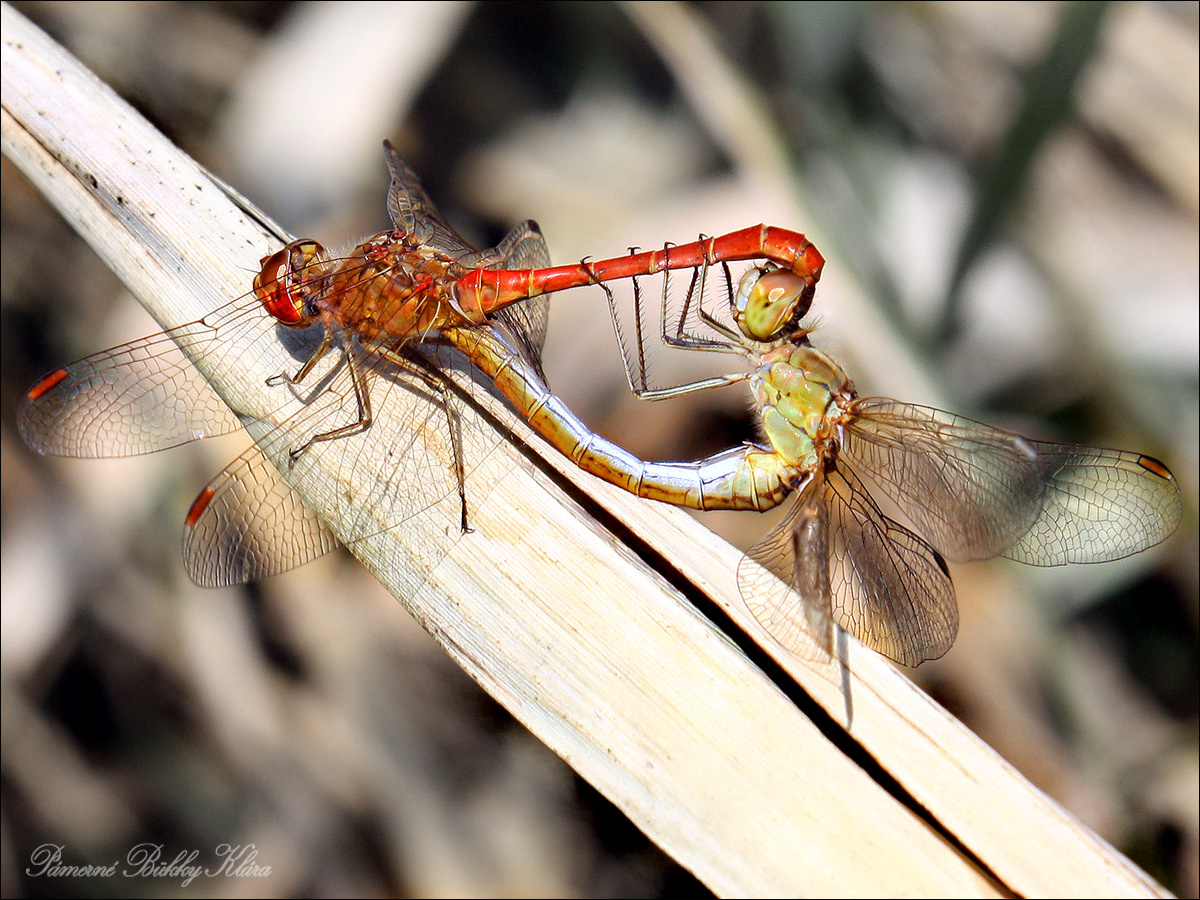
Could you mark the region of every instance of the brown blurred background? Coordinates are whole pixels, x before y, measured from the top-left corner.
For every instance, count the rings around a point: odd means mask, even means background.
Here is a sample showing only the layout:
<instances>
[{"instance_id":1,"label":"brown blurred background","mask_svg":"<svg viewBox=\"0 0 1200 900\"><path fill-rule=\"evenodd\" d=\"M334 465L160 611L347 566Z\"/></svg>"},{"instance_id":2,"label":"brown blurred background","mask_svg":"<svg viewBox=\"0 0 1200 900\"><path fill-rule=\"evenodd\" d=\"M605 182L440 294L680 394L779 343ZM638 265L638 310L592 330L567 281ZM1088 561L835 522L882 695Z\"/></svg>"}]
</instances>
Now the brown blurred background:
<instances>
[{"instance_id":1,"label":"brown blurred background","mask_svg":"<svg viewBox=\"0 0 1200 900\"><path fill-rule=\"evenodd\" d=\"M1181 532L1152 552L1106 566L1032 570L1002 561L955 569L964 625L954 650L913 675L1026 775L1179 895L1200 894L1198 720L1198 214L1200 210L1197 4L756 3L642 4L16 3L190 153L291 230L336 246L386 227L381 138L396 142L452 222L482 246L525 217L539 220L557 263L692 239L764 221L807 232L828 258L815 341L842 361L862 391L931 404L1040 437L1135 449L1163 458L1179 478L1188 509ZM225 843L254 846L272 876L191 884L138 878L122 885L137 895L671 896L702 888L468 680L347 554L240 590L204 591L189 584L177 557L181 518L196 490L237 452L231 438L123 462L38 459L23 446L13 424L18 397L45 369L154 330L152 321L6 160L3 164L3 808L0 885L5 896L107 896L106 881L26 878L31 852L42 843L63 844L65 864L113 861L142 841L163 845L164 858ZM601 305L558 302L546 355L551 382L596 429L647 458L694 458L753 436L744 393L737 388L648 408L629 397ZM706 517L724 537L747 549L765 530L754 514ZM697 361L663 356L659 373L694 372Z\"/></svg>"}]
</instances>

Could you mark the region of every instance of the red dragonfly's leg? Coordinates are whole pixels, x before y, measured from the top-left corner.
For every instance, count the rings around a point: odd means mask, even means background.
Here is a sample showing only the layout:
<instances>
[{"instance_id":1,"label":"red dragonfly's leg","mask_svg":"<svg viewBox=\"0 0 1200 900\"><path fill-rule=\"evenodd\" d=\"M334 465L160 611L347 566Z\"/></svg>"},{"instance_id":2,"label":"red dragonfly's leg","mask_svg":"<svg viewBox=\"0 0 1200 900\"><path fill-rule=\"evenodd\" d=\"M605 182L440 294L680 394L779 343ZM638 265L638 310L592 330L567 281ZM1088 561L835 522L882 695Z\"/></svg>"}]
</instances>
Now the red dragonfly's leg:
<instances>
[{"instance_id":1,"label":"red dragonfly's leg","mask_svg":"<svg viewBox=\"0 0 1200 900\"><path fill-rule=\"evenodd\" d=\"M333 440L366 431L373 424L373 418L370 401L370 392L365 382L365 376L359 363L353 354L349 354L345 362L349 367L359 415L354 422L311 436L301 445L290 450L289 457L292 464L296 461L316 443ZM302 371L305 376L306 370L312 368L309 362Z\"/></svg>"},{"instance_id":2,"label":"red dragonfly's leg","mask_svg":"<svg viewBox=\"0 0 1200 900\"><path fill-rule=\"evenodd\" d=\"M285 372L268 378L266 384L273 387L281 384L298 385L304 381L318 362L322 359L331 347L333 339L333 331L326 327L321 342L305 362L295 375L289 375Z\"/></svg>"},{"instance_id":3,"label":"red dragonfly's leg","mask_svg":"<svg viewBox=\"0 0 1200 900\"><path fill-rule=\"evenodd\" d=\"M450 435L450 443L453 457L452 466L459 499L461 516L460 525L462 533L469 534L475 530L469 526L466 486L466 464L462 424L453 406L453 395L448 378L433 367L418 354L395 357L389 352L387 356L422 380L437 397L437 401L445 418Z\"/></svg>"}]
</instances>

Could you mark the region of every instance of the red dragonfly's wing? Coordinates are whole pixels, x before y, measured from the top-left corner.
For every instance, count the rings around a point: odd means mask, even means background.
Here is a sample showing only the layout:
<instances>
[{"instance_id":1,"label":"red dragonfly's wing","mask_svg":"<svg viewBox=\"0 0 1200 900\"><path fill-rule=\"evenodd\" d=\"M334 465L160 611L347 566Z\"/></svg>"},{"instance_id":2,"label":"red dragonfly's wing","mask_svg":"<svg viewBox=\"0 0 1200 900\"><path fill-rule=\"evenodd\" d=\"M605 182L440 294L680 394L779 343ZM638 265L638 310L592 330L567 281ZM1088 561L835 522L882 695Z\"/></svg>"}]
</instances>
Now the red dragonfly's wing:
<instances>
[{"instance_id":1,"label":"red dragonfly's wing","mask_svg":"<svg viewBox=\"0 0 1200 900\"><path fill-rule=\"evenodd\" d=\"M503 326L502 330L511 338L515 349L533 366L534 370L545 380L541 357L548 326L550 293L518 302L492 315L491 321ZM496 266L512 270L550 267L550 255L544 238L536 223L530 220L517 226L489 253L494 257Z\"/></svg>"},{"instance_id":2,"label":"red dragonfly's wing","mask_svg":"<svg viewBox=\"0 0 1200 900\"><path fill-rule=\"evenodd\" d=\"M203 587L219 587L252 581L278 573L320 557L338 546L338 541L283 479L257 446L252 446L226 467L195 499L184 524L182 552L186 570L194 582Z\"/></svg>"},{"instance_id":3,"label":"red dragonfly's wing","mask_svg":"<svg viewBox=\"0 0 1200 900\"><path fill-rule=\"evenodd\" d=\"M827 650L832 644L827 622L831 621L887 657L910 667L944 655L953 643L958 628L958 610L950 577L941 556L920 537L883 515L853 472L834 469L812 476L785 517L748 555L738 572L743 597L758 619L784 646L803 655L810 653L812 634Z\"/></svg>"},{"instance_id":4,"label":"red dragonfly's wing","mask_svg":"<svg viewBox=\"0 0 1200 900\"><path fill-rule=\"evenodd\" d=\"M1005 555L1036 566L1103 561L1124 557L1159 543L1175 529L1182 515L1182 499L1172 476L1160 462L1137 454L1071 445L1039 442L939 410L880 398L865 398L855 402L842 449L844 454L871 476L880 491L894 501L915 524L919 532L951 560L966 560Z\"/></svg>"},{"instance_id":5,"label":"red dragonfly's wing","mask_svg":"<svg viewBox=\"0 0 1200 900\"><path fill-rule=\"evenodd\" d=\"M504 455L493 453L499 436L464 395L467 373L450 378L452 367L466 365L442 346L411 353L404 365L387 361L356 345L354 362L370 395L373 422L369 428L316 444L293 460L291 452L314 436L355 422L359 411L349 367L344 359L328 372L316 373L322 386L298 413L258 439L257 445L220 472L198 497L184 527L183 554L188 573L205 586L238 583L282 572L318 557L337 546L337 542L277 474L277 469L290 470L300 479L331 486L325 501L350 542L366 539L427 513L432 515L407 544L418 559L409 587L416 589L423 579L422 570L433 566L461 536L463 494L473 507L509 468ZM333 479L309 476L318 466ZM304 390L279 384L278 389Z\"/></svg>"},{"instance_id":6,"label":"red dragonfly's wing","mask_svg":"<svg viewBox=\"0 0 1200 900\"><path fill-rule=\"evenodd\" d=\"M276 340L274 324L253 297L235 302L197 321L89 356L44 377L28 391L18 413L19 429L28 444L41 453L78 457L120 457L152 452L206 437L229 433L242 426L239 419L194 369L185 349L202 361L218 362L221 355L251 352L256 341Z\"/></svg>"},{"instance_id":7,"label":"red dragonfly's wing","mask_svg":"<svg viewBox=\"0 0 1200 900\"><path fill-rule=\"evenodd\" d=\"M495 248L477 251L452 227L446 222L421 184L418 176L389 141L384 141L385 154L391 178L388 195L388 210L394 227L414 237L418 242L434 248L455 259L465 268L535 269L549 267L552 261L545 240L536 222L529 220L515 227ZM541 373L540 351L544 344L549 313L549 294L522 301L494 315L493 321L502 322L519 349Z\"/></svg>"},{"instance_id":8,"label":"red dragonfly's wing","mask_svg":"<svg viewBox=\"0 0 1200 900\"><path fill-rule=\"evenodd\" d=\"M476 251L442 217L433 201L423 188L417 175L389 141L384 140L386 160L391 179L387 203L389 215L395 228L411 236L418 243L443 252L449 257L456 258Z\"/></svg>"}]
</instances>

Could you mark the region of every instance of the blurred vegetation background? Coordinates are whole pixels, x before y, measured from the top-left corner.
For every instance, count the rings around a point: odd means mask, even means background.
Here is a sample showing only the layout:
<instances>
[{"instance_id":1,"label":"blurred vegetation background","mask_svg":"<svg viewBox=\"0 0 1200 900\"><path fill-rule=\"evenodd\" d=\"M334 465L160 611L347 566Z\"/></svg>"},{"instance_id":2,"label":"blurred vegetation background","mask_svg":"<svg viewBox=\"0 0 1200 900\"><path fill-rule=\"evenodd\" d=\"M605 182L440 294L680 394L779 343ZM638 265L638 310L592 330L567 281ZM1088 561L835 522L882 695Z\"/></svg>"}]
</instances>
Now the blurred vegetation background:
<instances>
[{"instance_id":1,"label":"blurred vegetation background","mask_svg":"<svg viewBox=\"0 0 1200 900\"><path fill-rule=\"evenodd\" d=\"M913 676L1031 779L1180 896L1200 894L1198 719L1198 217L1200 202L1198 6L1194 3L150 3L15 3L189 152L291 230L336 246L386 227L381 138L398 144L450 220L482 246L525 217L538 219L558 263L768 222L808 233L830 261L815 305L823 324L814 341L842 361L862 392L927 403L1040 437L1135 449L1162 458L1177 474L1188 508L1183 528L1162 547L1117 564L1034 571L1004 561L955 568L964 625L954 650ZM124 884L135 894L602 896L693 894L702 888L468 680L347 554L241 590L200 591L185 579L176 550L183 515L196 490L237 452L231 438L128 461L38 459L22 445L13 420L20 395L45 369L155 330L155 325L6 160L2 170L3 414L3 808L0 885L5 896L105 896L106 881L25 877L34 847L61 843L66 864L109 863L143 840L210 859L217 844L253 845L271 877L192 885L146 879ZM648 408L628 396L604 308L562 300L554 311L546 360L552 385L599 431L647 458L694 458L754 436L744 393L735 388ZM703 521L746 549L765 531L759 516L726 513Z\"/></svg>"}]
</instances>

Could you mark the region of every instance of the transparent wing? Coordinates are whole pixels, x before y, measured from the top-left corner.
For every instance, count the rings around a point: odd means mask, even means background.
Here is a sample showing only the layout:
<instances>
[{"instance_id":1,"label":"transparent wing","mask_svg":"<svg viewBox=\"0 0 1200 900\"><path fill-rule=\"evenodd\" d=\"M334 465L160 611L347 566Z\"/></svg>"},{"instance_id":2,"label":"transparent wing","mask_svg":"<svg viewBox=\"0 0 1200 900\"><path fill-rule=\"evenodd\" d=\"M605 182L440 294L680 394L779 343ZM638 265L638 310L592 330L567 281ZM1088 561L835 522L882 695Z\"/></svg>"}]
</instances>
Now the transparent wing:
<instances>
[{"instance_id":1,"label":"transparent wing","mask_svg":"<svg viewBox=\"0 0 1200 900\"><path fill-rule=\"evenodd\" d=\"M1039 518L1018 542L1004 551L1005 556L1026 564L1048 566L1070 563L1090 563L1120 559L1160 543L1174 531L1182 518L1182 496L1172 474L1160 461L1133 453L1074 445L1034 442L1042 468L1043 500Z\"/></svg>"},{"instance_id":2,"label":"transparent wing","mask_svg":"<svg viewBox=\"0 0 1200 900\"><path fill-rule=\"evenodd\" d=\"M424 190L417 175L389 141L384 140L384 146L386 159L391 179L388 194L387 207L393 226L410 235L418 242L443 252L451 257L458 257L475 251L442 217L433 201Z\"/></svg>"},{"instance_id":3,"label":"transparent wing","mask_svg":"<svg viewBox=\"0 0 1200 900\"><path fill-rule=\"evenodd\" d=\"M494 314L492 318L511 338L515 348L530 363L541 378L545 380L541 357L548 327L550 295L540 296L524 300ZM550 254L544 238L536 223L530 220L517 226L490 252L495 254L494 265L508 270L543 268L550 266Z\"/></svg>"},{"instance_id":4,"label":"transparent wing","mask_svg":"<svg viewBox=\"0 0 1200 900\"><path fill-rule=\"evenodd\" d=\"M276 341L274 323L253 296L232 304L196 322L97 353L47 375L29 390L18 412L19 429L26 442L40 453L77 457L118 457L153 452L205 437L226 434L242 426L237 417L196 371L184 349L201 361L219 365L228 357L252 351L257 341Z\"/></svg>"},{"instance_id":5,"label":"transparent wing","mask_svg":"<svg viewBox=\"0 0 1200 900\"><path fill-rule=\"evenodd\" d=\"M305 505L256 446L252 446L230 464L200 493L188 514L182 537L182 554L186 570L194 582L203 587L221 587L260 579L312 561L339 546L339 542Z\"/></svg>"},{"instance_id":6,"label":"transparent wing","mask_svg":"<svg viewBox=\"0 0 1200 900\"><path fill-rule=\"evenodd\" d=\"M455 258L466 268L531 269L549 267L550 255L543 236L537 224L531 220L517 226L494 248L477 252L442 218L436 206L423 188L417 175L389 142L384 141L385 153L391 178L388 197L389 214L394 226L412 235L418 240ZM493 316L495 321L504 325L521 353L541 371L541 349L544 344L549 314L549 295L542 295L522 302Z\"/></svg>"},{"instance_id":7,"label":"transparent wing","mask_svg":"<svg viewBox=\"0 0 1200 900\"><path fill-rule=\"evenodd\" d=\"M960 561L989 558L1002 553L1028 531L1040 514L1043 494L1042 469L1032 444L1020 436L938 410L882 398L864 398L854 403L842 451L873 479L879 490L895 502L926 539L949 559Z\"/></svg>"},{"instance_id":8,"label":"transparent wing","mask_svg":"<svg viewBox=\"0 0 1200 900\"><path fill-rule=\"evenodd\" d=\"M952 646L958 630L958 610L951 579L943 557L923 539L884 515L852 472L843 468L829 473L826 478L825 505L830 523L830 580L833 587L834 614L841 627L881 653L909 667L943 656Z\"/></svg>"},{"instance_id":9,"label":"transparent wing","mask_svg":"<svg viewBox=\"0 0 1200 900\"><path fill-rule=\"evenodd\" d=\"M1032 564L1047 565L1115 559L1151 547L1173 531L1182 513L1182 502L1173 478L1160 462L1134 454L1069 445L1043 443L935 409L879 398L866 398L854 404L842 452L871 476L877 487L903 510L927 539L952 560L980 559L1005 554Z\"/></svg>"},{"instance_id":10,"label":"transparent wing","mask_svg":"<svg viewBox=\"0 0 1200 900\"><path fill-rule=\"evenodd\" d=\"M369 428L315 444L293 461L291 453L314 436L353 424L360 415L348 362L343 358L333 370L315 375L316 390L301 411L271 431L257 446L222 471L200 495L186 524L183 542L186 567L199 583L208 585L236 583L285 571L325 553L337 543L271 468L289 469L312 485L330 485L324 500L351 543L403 524L408 528L405 544L413 556L404 568L411 590L420 587L426 573L462 535L463 503L478 504L511 465L492 451L500 438L453 382L467 383L466 362L444 346L431 345L412 352L402 366L355 347L352 359L362 373L374 418ZM315 478L318 462L334 479ZM278 390L306 390L280 384Z\"/></svg>"},{"instance_id":11,"label":"transparent wing","mask_svg":"<svg viewBox=\"0 0 1200 900\"><path fill-rule=\"evenodd\" d=\"M789 649L807 647L803 633L820 635L819 642L828 647L831 632L825 622L828 616L841 628L896 662L910 666L945 655L957 634L958 612L951 581L942 557L917 535L883 515L852 471L834 470L813 476L785 519L747 554L759 566L741 566L739 580L744 598L760 622ZM766 568L779 580L772 584L756 574Z\"/></svg>"},{"instance_id":12,"label":"transparent wing","mask_svg":"<svg viewBox=\"0 0 1200 900\"><path fill-rule=\"evenodd\" d=\"M739 565L738 578L744 602L765 629L784 646L801 658L814 659L817 647L832 655L833 647L833 603L829 575L829 521L824 508L823 477L813 476L799 492L783 520L752 548Z\"/></svg>"}]
</instances>

